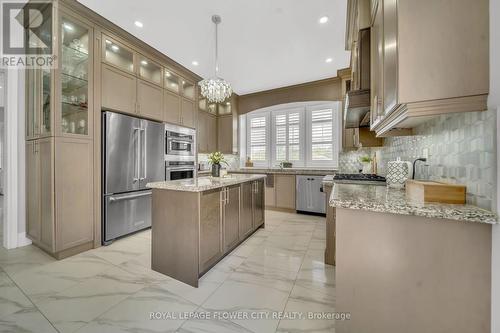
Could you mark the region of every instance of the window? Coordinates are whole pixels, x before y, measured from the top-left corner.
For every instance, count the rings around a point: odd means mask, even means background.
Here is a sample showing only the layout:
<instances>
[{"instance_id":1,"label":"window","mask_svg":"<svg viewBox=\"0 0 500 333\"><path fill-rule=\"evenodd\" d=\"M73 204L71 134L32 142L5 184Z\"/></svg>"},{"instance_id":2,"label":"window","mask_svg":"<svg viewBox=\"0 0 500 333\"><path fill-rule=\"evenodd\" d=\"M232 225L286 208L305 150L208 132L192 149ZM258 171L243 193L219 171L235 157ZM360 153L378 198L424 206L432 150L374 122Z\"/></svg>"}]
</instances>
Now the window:
<instances>
[{"instance_id":1,"label":"window","mask_svg":"<svg viewBox=\"0 0 500 333\"><path fill-rule=\"evenodd\" d=\"M282 112L276 112L271 114L274 122L273 131L273 140L274 154L272 159L274 164L278 164L283 161L289 161L298 166L303 165L303 151L302 144L303 140L300 139L304 137L303 130L303 109L297 110L289 110Z\"/></svg>"},{"instance_id":2,"label":"window","mask_svg":"<svg viewBox=\"0 0 500 333\"><path fill-rule=\"evenodd\" d=\"M249 155L254 162L258 165L264 165L268 159L268 117L265 113L261 115L249 116L248 135L249 143L248 147L249 151Z\"/></svg>"},{"instance_id":3,"label":"window","mask_svg":"<svg viewBox=\"0 0 500 333\"><path fill-rule=\"evenodd\" d=\"M339 130L340 102L321 103L313 102L311 103L294 103L272 107L255 111L241 117L241 128L247 129L242 132L241 162L245 161L248 155L256 166L274 167L284 161L292 162L294 167L336 167L338 163L339 139Z\"/></svg>"}]
</instances>

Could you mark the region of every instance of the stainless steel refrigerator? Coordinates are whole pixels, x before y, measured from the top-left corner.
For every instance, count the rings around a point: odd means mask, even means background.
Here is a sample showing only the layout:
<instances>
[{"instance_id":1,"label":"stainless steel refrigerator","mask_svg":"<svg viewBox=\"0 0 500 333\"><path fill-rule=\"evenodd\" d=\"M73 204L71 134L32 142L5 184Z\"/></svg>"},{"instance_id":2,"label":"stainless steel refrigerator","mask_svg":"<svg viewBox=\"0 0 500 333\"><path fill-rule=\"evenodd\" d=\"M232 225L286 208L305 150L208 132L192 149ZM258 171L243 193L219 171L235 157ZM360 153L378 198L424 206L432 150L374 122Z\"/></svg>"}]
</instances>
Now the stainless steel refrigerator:
<instances>
[{"instance_id":1,"label":"stainless steel refrigerator","mask_svg":"<svg viewBox=\"0 0 500 333\"><path fill-rule=\"evenodd\" d=\"M145 187L147 183L165 180L165 137L164 124L137 118L112 112L103 112L102 156L103 182L103 206L102 241L105 246L117 238L151 226L151 200L152 192Z\"/></svg>"}]
</instances>

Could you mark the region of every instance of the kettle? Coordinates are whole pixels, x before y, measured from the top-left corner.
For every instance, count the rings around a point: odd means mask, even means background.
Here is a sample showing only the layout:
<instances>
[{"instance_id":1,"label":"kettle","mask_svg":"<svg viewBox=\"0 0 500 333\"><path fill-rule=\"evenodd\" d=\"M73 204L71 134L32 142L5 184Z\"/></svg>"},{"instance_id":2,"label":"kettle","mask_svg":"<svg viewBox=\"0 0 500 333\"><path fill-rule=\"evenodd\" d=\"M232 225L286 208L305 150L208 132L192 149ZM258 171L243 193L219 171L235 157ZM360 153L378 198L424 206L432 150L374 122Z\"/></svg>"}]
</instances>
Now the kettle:
<instances>
[{"instance_id":1,"label":"kettle","mask_svg":"<svg viewBox=\"0 0 500 333\"><path fill-rule=\"evenodd\" d=\"M386 178L386 183L388 187L393 188L401 189L405 187L406 180L410 178L412 171L412 166L411 162L407 161L403 161L399 158L395 161L389 161L388 164Z\"/></svg>"}]
</instances>

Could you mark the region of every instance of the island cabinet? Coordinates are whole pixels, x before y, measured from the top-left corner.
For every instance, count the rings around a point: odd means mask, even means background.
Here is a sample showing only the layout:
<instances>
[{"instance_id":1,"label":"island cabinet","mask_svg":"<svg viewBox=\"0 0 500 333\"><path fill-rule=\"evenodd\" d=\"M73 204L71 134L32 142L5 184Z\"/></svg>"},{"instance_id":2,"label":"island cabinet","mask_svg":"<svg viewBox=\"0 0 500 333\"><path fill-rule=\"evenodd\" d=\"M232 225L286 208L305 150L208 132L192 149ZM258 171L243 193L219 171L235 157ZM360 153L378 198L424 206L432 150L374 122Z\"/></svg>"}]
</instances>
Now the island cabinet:
<instances>
[{"instance_id":1,"label":"island cabinet","mask_svg":"<svg viewBox=\"0 0 500 333\"><path fill-rule=\"evenodd\" d=\"M152 212L152 269L188 284L197 287L199 277L206 273L219 261L259 228L264 227L265 222L264 207L265 200L263 175L234 175L215 181L209 177L205 177L189 180L153 183L147 185L153 189Z\"/></svg>"},{"instance_id":2,"label":"island cabinet","mask_svg":"<svg viewBox=\"0 0 500 333\"><path fill-rule=\"evenodd\" d=\"M199 271L204 272L217 262L223 256L223 241L222 236L223 232L222 225L222 206L224 203L225 189L218 189L210 191L202 192L200 196L200 239L199 244L200 248Z\"/></svg>"}]
</instances>

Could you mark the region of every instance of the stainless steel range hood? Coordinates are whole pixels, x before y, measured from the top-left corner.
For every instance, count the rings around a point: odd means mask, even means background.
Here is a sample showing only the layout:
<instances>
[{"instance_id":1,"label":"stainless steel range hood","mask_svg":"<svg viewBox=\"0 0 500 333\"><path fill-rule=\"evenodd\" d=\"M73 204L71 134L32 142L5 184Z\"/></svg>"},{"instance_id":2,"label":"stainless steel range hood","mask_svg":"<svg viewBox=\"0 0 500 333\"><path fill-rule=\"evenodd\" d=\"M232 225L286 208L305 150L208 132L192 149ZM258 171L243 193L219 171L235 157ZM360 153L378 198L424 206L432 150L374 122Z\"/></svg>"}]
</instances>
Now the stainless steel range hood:
<instances>
[{"instance_id":1,"label":"stainless steel range hood","mask_svg":"<svg viewBox=\"0 0 500 333\"><path fill-rule=\"evenodd\" d=\"M365 89L363 90L359 90L351 91L347 93L345 103L344 120L344 124L345 128L357 128L363 125L365 119L369 118L370 106L370 89Z\"/></svg>"}]
</instances>

